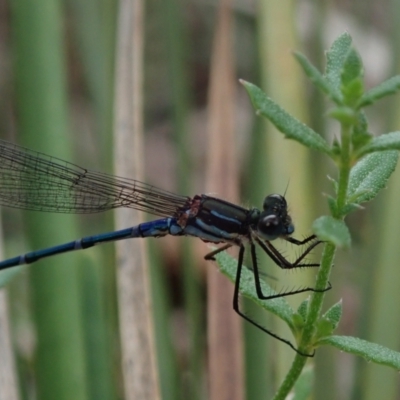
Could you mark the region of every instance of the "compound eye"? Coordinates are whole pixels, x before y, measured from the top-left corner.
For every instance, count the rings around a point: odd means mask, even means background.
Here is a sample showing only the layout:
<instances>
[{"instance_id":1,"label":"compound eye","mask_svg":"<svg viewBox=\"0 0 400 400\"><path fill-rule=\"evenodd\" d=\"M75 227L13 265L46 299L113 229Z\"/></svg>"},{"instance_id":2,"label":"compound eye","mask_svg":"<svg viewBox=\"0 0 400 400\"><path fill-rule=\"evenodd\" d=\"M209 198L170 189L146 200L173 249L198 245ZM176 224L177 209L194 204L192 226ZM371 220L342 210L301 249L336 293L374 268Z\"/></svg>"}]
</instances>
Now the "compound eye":
<instances>
[{"instance_id":1,"label":"compound eye","mask_svg":"<svg viewBox=\"0 0 400 400\"><path fill-rule=\"evenodd\" d=\"M284 229L280 218L275 215L267 215L259 220L257 227L258 231L264 239L269 241L277 238L282 235Z\"/></svg>"},{"instance_id":2,"label":"compound eye","mask_svg":"<svg viewBox=\"0 0 400 400\"><path fill-rule=\"evenodd\" d=\"M264 211L269 211L278 208L283 208L283 209L287 207L286 201L284 197L278 194L271 194L264 199L263 206Z\"/></svg>"},{"instance_id":3,"label":"compound eye","mask_svg":"<svg viewBox=\"0 0 400 400\"><path fill-rule=\"evenodd\" d=\"M287 226L286 231L286 235L290 235L293 234L295 229L293 224L291 223Z\"/></svg>"}]
</instances>

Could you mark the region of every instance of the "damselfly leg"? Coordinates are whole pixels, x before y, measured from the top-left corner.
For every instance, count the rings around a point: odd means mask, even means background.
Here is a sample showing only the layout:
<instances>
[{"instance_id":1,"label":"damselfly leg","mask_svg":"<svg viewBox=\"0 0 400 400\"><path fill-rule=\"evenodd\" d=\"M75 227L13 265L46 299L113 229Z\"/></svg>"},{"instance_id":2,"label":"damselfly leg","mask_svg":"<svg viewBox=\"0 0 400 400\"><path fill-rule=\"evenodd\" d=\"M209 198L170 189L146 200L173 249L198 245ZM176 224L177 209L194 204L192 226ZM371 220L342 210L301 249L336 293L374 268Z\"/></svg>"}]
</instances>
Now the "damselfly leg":
<instances>
[{"instance_id":1,"label":"damselfly leg","mask_svg":"<svg viewBox=\"0 0 400 400\"><path fill-rule=\"evenodd\" d=\"M268 241L264 242L256 236L254 238L255 242L263 249L274 262L278 266L283 269L292 269L304 267L318 267L320 264L312 263L304 263L305 258L321 241L317 240L314 234L301 241L290 237L284 239L296 245L301 246L310 243L295 261L291 262L284 257L275 246ZM243 312L240 308L240 285L245 249L245 245L241 243L239 252L236 276L233 301L233 309L243 318L264 332L288 345L299 354L310 358L315 354L305 354L300 351L288 340L280 336L266 328ZM330 286L322 290L317 290L312 287L306 287L291 291L265 295L262 290L261 279L261 274L257 261L255 244L253 240L250 240L250 250L254 276L255 287L258 298L262 300L271 300L276 298L289 296L306 292L323 292L328 290L332 287ZM226 245L206 255L205 259L214 259L214 256L232 246Z\"/></svg>"}]
</instances>

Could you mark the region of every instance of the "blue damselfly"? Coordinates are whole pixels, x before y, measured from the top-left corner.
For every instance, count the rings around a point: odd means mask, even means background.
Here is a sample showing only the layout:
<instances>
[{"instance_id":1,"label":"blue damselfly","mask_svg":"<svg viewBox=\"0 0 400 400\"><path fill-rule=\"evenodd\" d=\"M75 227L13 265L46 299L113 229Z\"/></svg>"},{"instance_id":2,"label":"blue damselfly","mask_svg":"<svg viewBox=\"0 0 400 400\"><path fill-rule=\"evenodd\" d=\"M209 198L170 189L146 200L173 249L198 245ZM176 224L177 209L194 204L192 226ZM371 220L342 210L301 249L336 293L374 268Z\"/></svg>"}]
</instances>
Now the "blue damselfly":
<instances>
[{"instance_id":1,"label":"blue damselfly","mask_svg":"<svg viewBox=\"0 0 400 400\"><path fill-rule=\"evenodd\" d=\"M310 287L267 296L262 293L259 268L257 263L255 246L259 245L280 268L287 269L302 267L315 267L319 264L306 263L304 259L320 242L313 234L302 240L293 239L294 226L289 215L285 198L277 194L271 194L265 198L262 211L256 208L247 209L220 199L203 194L190 197L178 195L132 179L123 178L88 170L68 162L41 153L35 152L5 141L0 141L0 204L5 206L38 211L64 213L96 213L120 207L129 207L147 212L162 218L125 229L86 237L63 244L31 252L0 262L0 270L23 264L29 264L44 258L71 251L89 248L98 244L131 238L158 237L169 235L178 236L187 235L197 237L206 242L225 245L204 256L209 261L218 253L232 246L239 246L239 251L233 305L235 311L245 319L270 335L282 341L299 352L291 342L278 336L253 320L241 311L239 305L239 289L245 248L245 244L249 243L255 281L255 286L258 297L265 300L308 291L315 291ZM307 244L306 248L294 262L289 262L271 242L278 237L299 246Z\"/></svg>"}]
</instances>

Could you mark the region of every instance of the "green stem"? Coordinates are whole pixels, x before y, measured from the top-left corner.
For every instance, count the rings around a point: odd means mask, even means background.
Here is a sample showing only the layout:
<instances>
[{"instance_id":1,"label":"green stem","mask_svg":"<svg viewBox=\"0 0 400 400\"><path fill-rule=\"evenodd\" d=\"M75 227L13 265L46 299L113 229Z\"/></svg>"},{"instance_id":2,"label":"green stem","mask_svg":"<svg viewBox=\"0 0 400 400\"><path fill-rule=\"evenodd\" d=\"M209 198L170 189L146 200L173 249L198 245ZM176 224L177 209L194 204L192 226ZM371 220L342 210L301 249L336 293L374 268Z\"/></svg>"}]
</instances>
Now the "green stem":
<instances>
[{"instance_id":1,"label":"green stem","mask_svg":"<svg viewBox=\"0 0 400 400\"><path fill-rule=\"evenodd\" d=\"M325 292L320 292L329 286L329 279L331 272L336 247L331 243L326 243L323 253L319 270L317 275L315 289L319 292L314 292L309 305L309 310L303 332L302 340L299 347L302 352L308 353L313 347L313 337L315 332L317 320L321 310ZM341 131L342 146L341 163L339 167L339 178L337 204L337 215L334 215L335 218L343 218L343 209L346 203L346 199L349 181L350 165L350 126L342 123L342 133Z\"/></svg>"},{"instance_id":2,"label":"green stem","mask_svg":"<svg viewBox=\"0 0 400 400\"><path fill-rule=\"evenodd\" d=\"M319 270L317 275L315 288L317 291L313 293L309 305L309 310L306 321L304 326L302 338L298 349L303 353L310 354L314 351L314 337L325 294L324 290L329 286L329 279L331 272L336 248L333 244L328 242L325 245ZM336 215L332 215L338 219L343 218L343 210L346 203L346 197L348 188L350 169L351 135L351 126L342 124L342 128L341 137L342 141L341 162L339 166L339 177ZM273 400L285 399L294 385L300 375L303 368L307 361L306 357L297 354L291 367Z\"/></svg>"},{"instance_id":3,"label":"green stem","mask_svg":"<svg viewBox=\"0 0 400 400\"><path fill-rule=\"evenodd\" d=\"M303 353L311 354L314 348L313 345L313 339L318 319L322 305L325 292L314 292L310 302L308 316L304 327L302 339L299 348L299 350ZM305 365L308 358L297 354L289 371L277 392L273 400L284 400L287 396L300 375L302 370ZM315 289L320 290L324 290L329 284L329 278L333 264L333 260L335 252L335 246L328 242L325 246L321 261L321 265L317 276Z\"/></svg>"},{"instance_id":4,"label":"green stem","mask_svg":"<svg viewBox=\"0 0 400 400\"><path fill-rule=\"evenodd\" d=\"M307 358L296 353L296 356L289 371L281 385L278 391L272 400L285 400L287 397L290 391L299 377L306 363Z\"/></svg>"},{"instance_id":5,"label":"green stem","mask_svg":"<svg viewBox=\"0 0 400 400\"><path fill-rule=\"evenodd\" d=\"M320 291L314 292L309 305L309 310L304 328L301 342L299 348L301 352L310 353L313 349L313 338L320 313L325 293L321 291L325 289L329 286L329 279L332 269L334 256L336 248L332 243L326 243L323 253L319 270L317 276L315 289Z\"/></svg>"}]
</instances>

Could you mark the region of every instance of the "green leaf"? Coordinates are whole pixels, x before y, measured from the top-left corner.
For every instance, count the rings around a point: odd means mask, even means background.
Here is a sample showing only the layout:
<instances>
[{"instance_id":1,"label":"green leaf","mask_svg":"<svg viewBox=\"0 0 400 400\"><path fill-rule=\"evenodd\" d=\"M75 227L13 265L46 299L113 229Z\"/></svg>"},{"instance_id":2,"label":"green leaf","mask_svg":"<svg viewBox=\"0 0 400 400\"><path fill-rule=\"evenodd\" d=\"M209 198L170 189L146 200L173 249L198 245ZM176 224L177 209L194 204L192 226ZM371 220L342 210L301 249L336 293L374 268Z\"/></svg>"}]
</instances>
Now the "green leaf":
<instances>
[{"instance_id":1,"label":"green leaf","mask_svg":"<svg viewBox=\"0 0 400 400\"><path fill-rule=\"evenodd\" d=\"M331 155L334 160L338 160L340 159L341 151L341 146L339 141L335 138L333 140L331 151Z\"/></svg>"},{"instance_id":2,"label":"green leaf","mask_svg":"<svg viewBox=\"0 0 400 400\"><path fill-rule=\"evenodd\" d=\"M342 71L341 76L341 83L343 87L345 87L351 84L355 81L363 77L363 66L362 61L356 50L352 48L350 48L347 54L344 62Z\"/></svg>"},{"instance_id":3,"label":"green leaf","mask_svg":"<svg viewBox=\"0 0 400 400\"><path fill-rule=\"evenodd\" d=\"M388 179L395 169L398 159L398 152L394 150L371 153L361 160L350 170L349 184L347 196L347 203L360 204L364 202L372 200L377 195L379 191L385 187Z\"/></svg>"},{"instance_id":4,"label":"green leaf","mask_svg":"<svg viewBox=\"0 0 400 400\"><path fill-rule=\"evenodd\" d=\"M344 104L353 108L355 108L355 106L357 102L362 95L364 91L364 86L363 81L361 78L357 78L352 81L345 86L342 87L342 91L344 99Z\"/></svg>"},{"instance_id":5,"label":"green leaf","mask_svg":"<svg viewBox=\"0 0 400 400\"><path fill-rule=\"evenodd\" d=\"M310 298L309 297L302 301L297 310L293 315L292 318L295 336L297 336L297 332L300 335L304 327L305 322L307 317L308 307L309 302Z\"/></svg>"},{"instance_id":6,"label":"green leaf","mask_svg":"<svg viewBox=\"0 0 400 400\"><path fill-rule=\"evenodd\" d=\"M343 95L343 103L353 109L355 105L364 92L363 75L363 67L361 59L355 49L350 48L346 56L343 66L341 77L341 91Z\"/></svg>"},{"instance_id":7,"label":"green leaf","mask_svg":"<svg viewBox=\"0 0 400 400\"><path fill-rule=\"evenodd\" d=\"M351 237L348 229L345 223L341 220L337 220L330 216L323 216L315 220L313 224L313 231L321 240L330 242L334 244L338 247L347 248L350 246L351 241Z\"/></svg>"},{"instance_id":8,"label":"green leaf","mask_svg":"<svg viewBox=\"0 0 400 400\"><path fill-rule=\"evenodd\" d=\"M368 123L365 112L363 111L359 111L358 114L358 121L355 127L354 128L354 132L360 133L358 132L360 132L364 133L368 131Z\"/></svg>"},{"instance_id":9,"label":"green leaf","mask_svg":"<svg viewBox=\"0 0 400 400\"><path fill-rule=\"evenodd\" d=\"M352 39L350 35L346 32L334 41L331 47L327 53L327 64L326 71L325 75L328 81L335 91L337 97L342 98L341 91L341 86L342 82L341 78L343 66L346 60L347 55L351 47Z\"/></svg>"},{"instance_id":10,"label":"green leaf","mask_svg":"<svg viewBox=\"0 0 400 400\"><path fill-rule=\"evenodd\" d=\"M269 300L261 300L259 299L255 290L254 275L252 272L243 266L241 275L240 288L240 293L247 297L266 310L271 312L286 322L293 331L292 321L293 311L285 299L282 297ZM220 271L225 275L233 282L235 283L237 267L237 260L228 255L225 251L215 256L220 268ZM263 281L261 281L261 285L264 295L273 295L277 293L268 285Z\"/></svg>"},{"instance_id":11,"label":"green leaf","mask_svg":"<svg viewBox=\"0 0 400 400\"><path fill-rule=\"evenodd\" d=\"M330 345L336 347L342 351L360 356L371 362L378 364L387 366L400 371L400 353L389 349L380 345L363 340L358 338L345 336L329 336L331 337L324 338L318 341L318 344L323 345Z\"/></svg>"},{"instance_id":12,"label":"green leaf","mask_svg":"<svg viewBox=\"0 0 400 400\"><path fill-rule=\"evenodd\" d=\"M304 327L305 321L301 315L296 312L295 312L292 317L292 324L293 328L292 330L296 338L298 335L298 333L302 332L302 331Z\"/></svg>"},{"instance_id":13,"label":"green leaf","mask_svg":"<svg viewBox=\"0 0 400 400\"><path fill-rule=\"evenodd\" d=\"M334 330L335 329L336 329L340 321L342 314L342 300L341 300L335 304L329 309L328 308L327 312L321 317L331 322Z\"/></svg>"},{"instance_id":14,"label":"green leaf","mask_svg":"<svg viewBox=\"0 0 400 400\"><path fill-rule=\"evenodd\" d=\"M244 85L250 97L254 107L257 113L270 120L275 126L279 130L289 139L293 139L310 148L318 150L327 154L330 154L330 149L328 143L322 137L309 127L292 116L274 102L260 89L256 86L248 82L241 80L240 82Z\"/></svg>"},{"instance_id":15,"label":"green leaf","mask_svg":"<svg viewBox=\"0 0 400 400\"><path fill-rule=\"evenodd\" d=\"M330 83L311 63L304 55L298 52L294 52L294 56L298 61L306 74L318 89L332 99L336 104L341 105L342 101L341 96L339 96L339 92L334 90Z\"/></svg>"},{"instance_id":16,"label":"green leaf","mask_svg":"<svg viewBox=\"0 0 400 400\"><path fill-rule=\"evenodd\" d=\"M309 297L302 301L297 310L297 313L302 317L303 321L305 321L307 316L308 308L308 306L310 298Z\"/></svg>"},{"instance_id":17,"label":"green leaf","mask_svg":"<svg viewBox=\"0 0 400 400\"><path fill-rule=\"evenodd\" d=\"M336 199L331 196L327 196L328 203L329 209L332 215L337 215L337 204Z\"/></svg>"},{"instance_id":18,"label":"green leaf","mask_svg":"<svg viewBox=\"0 0 400 400\"><path fill-rule=\"evenodd\" d=\"M363 147L359 149L358 154L358 158L365 154L375 152L389 150L400 150L400 133L398 130L397 132L393 132L381 135L372 139L370 142Z\"/></svg>"},{"instance_id":19,"label":"green leaf","mask_svg":"<svg viewBox=\"0 0 400 400\"><path fill-rule=\"evenodd\" d=\"M328 112L328 116L334 118L340 122L347 125L352 125L356 123L357 123L357 119L358 117L356 113L353 109L349 107L344 106L342 107L338 107L334 108Z\"/></svg>"},{"instance_id":20,"label":"green leaf","mask_svg":"<svg viewBox=\"0 0 400 400\"><path fill-rule=\"evenodd\" d=\"M377 100L383 97L394 94L400 89L400 75L395 75L397 76L392 77L375 87L369 90L365 93L362 96L359 100L357 104L357 108L364 107L374 103Z\"/></svg>"},{"instance_id":21,"label":"green leaf","mask_svg":"<svg viewBox=\"0 0 400 400\"><path fill-rule=\"evenodd\" d=\"M334 327L331 321L330 321L326 319L322 318L317 321L317 327L315 335L317 343L319 339L323 337L327 337L331 336L334 329Z\"/></svg>"},{"instance_id":22,"label":"green leaf","mask_svg":"<svg viewBox=\"0 0 400 400\"><path fill-rule=\"evenodd\" d=\"M373 136L369 133L367 132L363 132L359 131L361 132L354 132L352 135L351 139L354 151L364 146L365 146L373 140Z\"/></svg>"},{"instance_id":23,"label":"green leaf","mask_svg":"<svg viewBox=\"0 0 400 400\"><path fill-rule=\"evenodd\" d=\"M352 145L355 152L362 147L366 145L373 140L373 135L368 132L368 124L366 116L363 111L359 111L357 116L358 120L354 127L353 126L353 131L351 137Z\"/></svg>"},{"instance_id":24,"label":"green leaf","mask_svg":"<svg viewBox=\"0 0 400 400\"><path fill-rule=\"evenodd\" d=\"M363 207L358 204L354 203L347 203L342 209L340 214L343 216L347 215L357 210L364 209Z\"/></svg>"}]
</instances>

